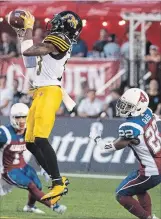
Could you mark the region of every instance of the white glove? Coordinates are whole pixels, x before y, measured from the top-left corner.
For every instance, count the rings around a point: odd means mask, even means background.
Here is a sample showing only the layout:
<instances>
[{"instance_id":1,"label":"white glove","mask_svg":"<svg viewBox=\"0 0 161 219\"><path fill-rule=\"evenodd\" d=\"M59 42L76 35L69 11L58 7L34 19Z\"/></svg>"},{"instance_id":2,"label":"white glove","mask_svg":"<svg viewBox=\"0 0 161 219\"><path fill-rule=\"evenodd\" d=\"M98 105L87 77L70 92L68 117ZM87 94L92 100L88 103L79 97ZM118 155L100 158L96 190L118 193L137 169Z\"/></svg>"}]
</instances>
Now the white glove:
<instances>
[{"instance_id":1,"label":"white glove","mask_svg":"<svg viewBox=\"0 0 161 219\"><path fill-rule=\"evenodd\" d=\"M95 143L97 138L101 138L102 133L103 131L103 127L102 123L98 122L94 122L96 123L92 123L90 130L90 132L89 137L95 141Z\"/></svg>"}]
</instances>

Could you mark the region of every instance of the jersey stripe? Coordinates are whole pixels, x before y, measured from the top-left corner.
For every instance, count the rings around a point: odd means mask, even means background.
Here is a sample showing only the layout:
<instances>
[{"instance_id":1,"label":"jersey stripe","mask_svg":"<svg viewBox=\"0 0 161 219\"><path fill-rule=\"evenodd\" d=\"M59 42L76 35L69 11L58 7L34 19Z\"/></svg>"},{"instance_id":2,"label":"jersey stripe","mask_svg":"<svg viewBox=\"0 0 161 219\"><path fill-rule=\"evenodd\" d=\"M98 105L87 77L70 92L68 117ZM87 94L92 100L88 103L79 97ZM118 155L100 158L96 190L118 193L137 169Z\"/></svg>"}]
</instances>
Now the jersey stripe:
<instances>
[{"instance_id":1,"label":"jersey stripe","mask_svg":"<svg viewBox=\"0 0 161 219\"><path fill-rule=\"evenodd\" d=\"M69 44L63 39L57 36L53 35L49 36L52 37L60 41L67 46L70 46L70 44Z\"/></svg>"},{"instance_id":2,"label":"jersey stripe","mask_svg":"<svg viewBox=\"0 0 161 219\"><path fill-rule=\"evenodd\" d=\"M50 42L54 45L58 47L60 50L64 52L65 51L69 49L67 48L66 48L60 43L55 40L49 38L46 40L44 41L49 41Z\"/></svg>"},{"instance_id":3,"label":"jersey stripe","mask_svg":"<svg viewBox=\"0 0 161 219\"><path fill-rule=\"evenodd\" d=\"M63 51L63 52L68 50L70 46L70 44L69 44L64 40L59 37L51 35L47 36L44 40L45 41L49 41L53 43L55 45L62 51Z\"/></svg>"},{"instance_id":4,"label":"jersey stripe","mask_svg":"<svg viewBox=\"0 0 161 219\"><path fill-rule=\"evenodd\" d=\"M66 48L70 47L69 46L68 43L67 45L65 41L61 41L61 39L54 36L50 36L46 39L49 39L53 41L54 43L55 41L60 43L60 44Z\"/></svg>"},{"instance_id":5,"label":"jersey stripe","mask_svg":"<svg viewBox=\"0 0 161 219\"><path fill-rule=\"evenodd\" d=\"M52 39L47 40L53 43L53 44L59 47L59 49L62 49L60 50L65 51L69 49L63 46L63 45L56 41L50 40Z\"/></svg>"}]
</instances>

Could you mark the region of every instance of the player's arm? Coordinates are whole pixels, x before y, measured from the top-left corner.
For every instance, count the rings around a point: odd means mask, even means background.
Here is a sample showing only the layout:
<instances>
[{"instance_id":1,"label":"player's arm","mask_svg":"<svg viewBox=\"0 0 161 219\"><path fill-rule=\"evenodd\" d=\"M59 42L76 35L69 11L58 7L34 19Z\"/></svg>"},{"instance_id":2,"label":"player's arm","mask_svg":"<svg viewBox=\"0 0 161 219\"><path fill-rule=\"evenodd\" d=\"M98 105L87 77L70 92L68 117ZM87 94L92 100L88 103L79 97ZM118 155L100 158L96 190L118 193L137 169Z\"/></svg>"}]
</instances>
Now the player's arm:
<instances>
[{"instance_id":1,"label":"player's arm","mask_svg":"<svg viewBox=\"0 0 161 219\"><path fill-rule=\"evenodd\" d=\"M118 150L122 149L131 144L134 145L136 145L140 143L140 141L138 137L142 132L142 130L140 130L131 126L127 126L126 124L124 125L119 127L119 137L117 139L110 143L108 143L101 138L101 132L100 134L99 130L92 130L90 134L90 138L92 138L96 143L99 146L103 149L105 149L109 151L110 152L117 150Z\"/></svg>"},{"instance_id":2,"label":"player's arm","mask_svg":"<svg viewBox=\"0 0 161 219\"><path fill-rule=\"evenodd\" d=\"M23 55L26 56L43 56L53 52L59 53L58 52L54 45L53 45L49 43L39 43L39 44L31 46L31 47L23 52Z\"/></svg>"},{"instance_id":3,"label":"player's arm","mask_svg":"<svg viewBox=\"0 0 161 219\"><path fill-rule=\"evenodd\" d=\"M40 43L36 45L34 45L23 52L23 55L26 56L42 56L46 55L50 53L54 53L56 54L63 53L68 51L71 45L71 43L68 38L61 34L55 33L51 33L53 34L50 34L46 37L45 38L42 43Z\"/></svg>"}]
</instances>

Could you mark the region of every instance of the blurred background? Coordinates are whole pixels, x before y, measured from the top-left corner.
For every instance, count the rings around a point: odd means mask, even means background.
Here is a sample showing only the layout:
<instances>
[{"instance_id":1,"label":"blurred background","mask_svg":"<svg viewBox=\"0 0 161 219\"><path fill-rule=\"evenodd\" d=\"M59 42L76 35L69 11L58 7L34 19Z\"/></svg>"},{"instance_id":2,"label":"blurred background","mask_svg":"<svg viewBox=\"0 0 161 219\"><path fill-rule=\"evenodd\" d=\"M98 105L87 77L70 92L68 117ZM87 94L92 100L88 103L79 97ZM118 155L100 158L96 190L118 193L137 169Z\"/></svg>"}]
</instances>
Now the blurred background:
<instances>
[{"instance_id":1,"label":"blurred background","mask_svg":"<svg viewBox=\"0 0 161 219\"><path fill-rule=\"evenodd\" d=\"M150 107L156 114L161 115L161 12L161 1L136 1L124 1L120 0L102 1L43 1L33 0L31 1L16 0L12 1L0 1L0 113L4 120L9 116L11 105L17 102L22 102L30 106L32 100L28 92L32 85L32 78L34 69L25 69L20 52L20 45L14 30L7 24L6 17L11 10L20 9L29 10L36 18L33 34L34 43L40 43L46 35L46 24L54 15L64 10L71 10L77 13L83 19L83 30L77 44L73 44L72 57L67 63L63 78L63 85L72 98L76 101L77 106L70 114L62 103L57 113L58 117L55 129L51 135L51 140L56 150L60 149L64 138L66 143L69 147L78 146L78 150L74 152L70 149L66 148L68 156L65 158L58 155L58 160L65 163L62 169L70 172L71 165L67 168L65 160L69 163L78 161L78 168L73 169L72 171L80 170L80 163L82 162L90 164L82 167L82 170L91 171L91 165L93 155L89 158L82 158L82 152L80 152L80 145L84 146L84 152L89 147L93 152L92 146L89 146L89 139L87 139L91 123L102 120L100 124L104 126L104 137L111 139L117 137L117 128L121 121L116 116L115 106L118 99L126 89L133 87L139 87L143 89L148 93L150 100ZM100 161L95 160L96 164L100 162L105 163L118 161L116 163L120 162L119 158L120 154L116 151L117 159L112 160L107 156L107 161L103 161L104 157L100 157ZM98 170L95 166L95 172L102 172L106 169L102 166L99 166ZM73 157L70 153L75 153L75 161ZM128 163L135 164L134 159Z\"/></svg>"}]
</instances>

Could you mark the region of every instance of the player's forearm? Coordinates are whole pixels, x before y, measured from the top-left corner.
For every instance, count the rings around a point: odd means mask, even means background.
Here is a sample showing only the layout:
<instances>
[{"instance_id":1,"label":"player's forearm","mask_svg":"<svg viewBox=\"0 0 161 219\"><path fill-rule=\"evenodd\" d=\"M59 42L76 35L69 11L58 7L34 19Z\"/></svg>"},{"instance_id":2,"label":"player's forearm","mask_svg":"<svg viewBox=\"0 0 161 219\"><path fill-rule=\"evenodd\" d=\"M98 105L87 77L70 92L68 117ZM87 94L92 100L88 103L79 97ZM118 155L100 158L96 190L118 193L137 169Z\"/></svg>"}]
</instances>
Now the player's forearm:
<instances>
[{"instance_id":1,"label":"player's forearm","mask_svg":"<svg viewBox=\"0 0 161 219\"><path fill-rule=\"evenodd\" d=\"M56 48L51 44L47 43L40 43L36 45L34 45L23 52L23 55L26 56L43 56L48 54L52 52L57 52Z\"/></svg>"},{"instance_id":2,"label":"player's forearm","mask_svg":"<svg viewBox=\"0 0 161 219\"><path fill-rule=\"evenodd\" d=\"M33 30L31 28L27 28L29 29L26 29L25 34L23 40L23 41L28 40L32 40L32 36Z\"/></svg>"},{"instance_id":3,"label":"player's forearm","mask_svg":"<svg viewBox=\"0 0 161 219\"><path fill-rule=\"evenodd\" d=\"M102 139L103 138L97 137L95 140L96 144L103 149L104 149L110 152L123 149L124 148L128 145L130 141L124 140L123 140L119 138L110 143L107 142Z\"/></svg>"}]
</instances>

